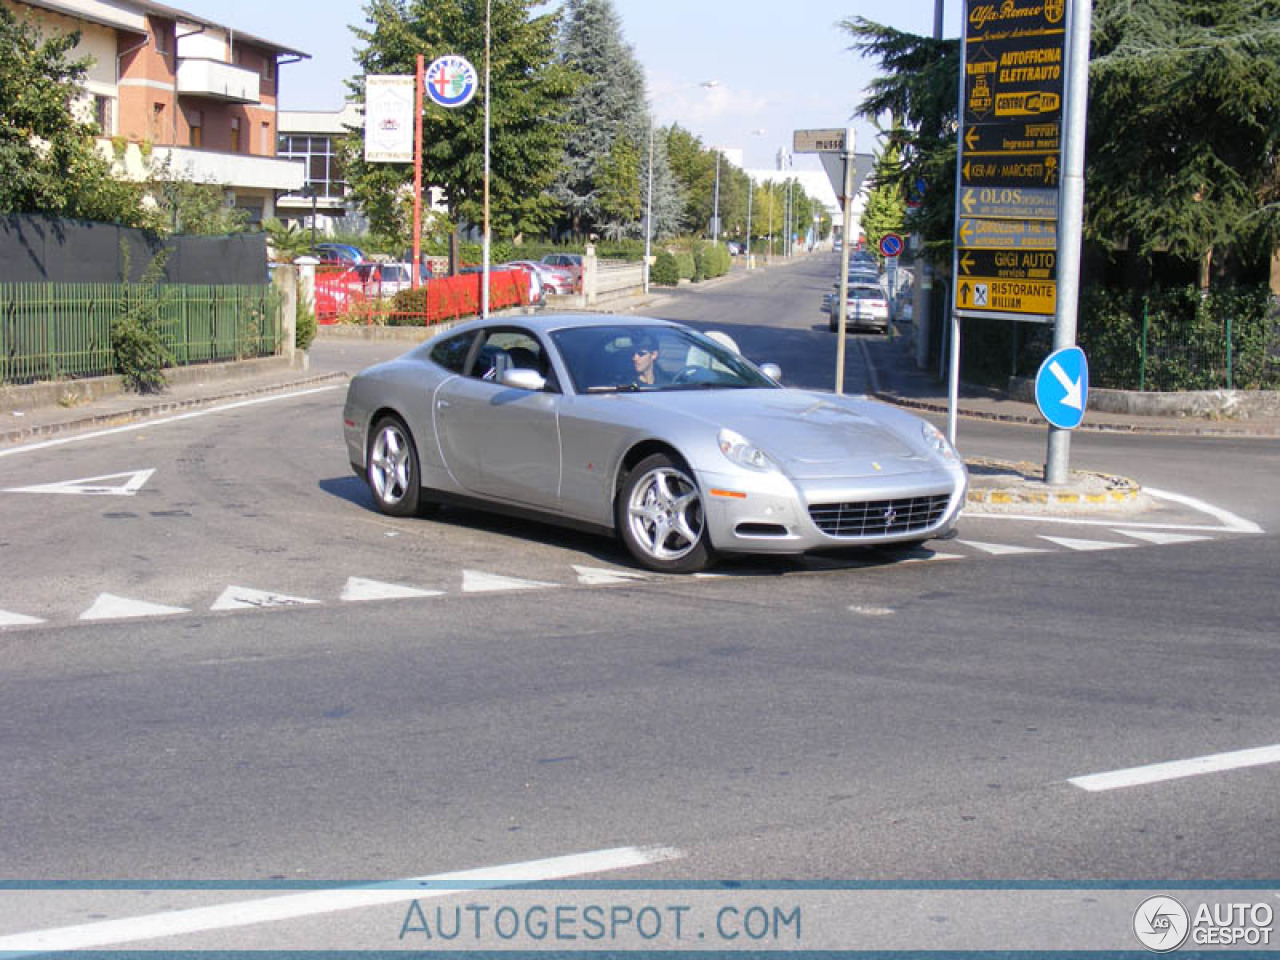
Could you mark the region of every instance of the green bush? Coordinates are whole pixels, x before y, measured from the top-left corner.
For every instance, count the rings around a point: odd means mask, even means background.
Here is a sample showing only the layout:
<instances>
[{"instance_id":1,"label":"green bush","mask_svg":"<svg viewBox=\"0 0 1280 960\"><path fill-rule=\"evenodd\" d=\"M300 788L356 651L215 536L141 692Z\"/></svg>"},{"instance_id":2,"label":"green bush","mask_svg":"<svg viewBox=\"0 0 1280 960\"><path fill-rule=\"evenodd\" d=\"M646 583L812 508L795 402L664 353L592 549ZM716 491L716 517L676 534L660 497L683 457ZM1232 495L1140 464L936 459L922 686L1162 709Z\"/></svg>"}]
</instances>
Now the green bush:
<instances>
[{"instance_id":1,"label":"green bush","mask_svg":"<svg viewBox=\"0 0 1280 960\"><path fill-rule=\"evenodd\" d=\"M678 273L679 279L687 279L692 280L695 274L696 266L693 253L689 251L681 251L675 254L678 267Z\"/></svg>"},{"instance_id":2,"label":"green bush","mask_svg":"<svg viewBox=\"0 0 1280 960\"><path fill-rule=\"evenodd\" d=\"M706 277L705 267L704 246L701 244L696 244L692 251L692 255L694 262L694 269L691 279L693 283L699 283Z\"/></svg>"},{"instance_id":3,"label":"green bush","mask_svg":"<svg viewBox=\"0 0 1280 960\"><path fill-rule=\"evenodd\" d=\"M674 286L678 284L680 277L680 269L677 261L677 257L668 251L662 250L657 256L650 273L650 279L652 283L669 286Z\"/></svg>"},{"instance_id":4,"label":"green bush","mask_svg":"<svg viewBox=\"0 0 1280 960\"><path fill-rule=\"evenodd\" d=\"M295 345L297 350L307 351L314 340L317 332L317 321L313 306L307 297L299 296L297 302L295 320Z\"/></svg>"},{"instance_id":5,"label":"green bush","mask_svg":"<svg viewBox=\"0 0 1280 960\"><path fill-rule=\"evenodd\" d=\"M125 282L120 285L121 295L117 314L111 322L111 337L116 370L127 388L142 393L160 393L168 383L162 369L173 364L174 359L164 342L160 316L165 294L160 280L169 252L164 249L153 258L137 284L129 284L127 279L131 271L131 260L128 246L121 241L121 253Z\"/></svg>"}]
</instances>

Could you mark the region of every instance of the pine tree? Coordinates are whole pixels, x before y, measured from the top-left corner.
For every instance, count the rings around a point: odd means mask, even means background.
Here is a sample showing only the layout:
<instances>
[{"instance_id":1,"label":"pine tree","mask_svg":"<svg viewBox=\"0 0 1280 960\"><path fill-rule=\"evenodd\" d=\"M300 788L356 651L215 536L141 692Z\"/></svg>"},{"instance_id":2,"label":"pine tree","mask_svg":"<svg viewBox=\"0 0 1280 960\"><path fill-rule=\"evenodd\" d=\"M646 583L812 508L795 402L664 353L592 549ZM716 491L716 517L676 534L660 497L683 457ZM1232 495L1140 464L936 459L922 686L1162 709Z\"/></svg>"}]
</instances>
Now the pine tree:
<instances>
[{"instance_id":1,"label":"pine tree","mask_svg":"<svg viewBox=\"0 0 1280 960\"><path fill-rule=\"evenodd\" d=\"M633 147L648 141L648 130L644 75L631 47L623 39L621 22L610 0L568 0L559 42L562 64L581 75L584 81L568 104L565 118L575 132L566 144L563 176L556 181L554 193L567 215L571 229L578 233L602 229L607 221L615 234L624 226L616 220L616 210L606 210L602 205L603 178L616 178L620 170L611 158L617 137L625 137ZM618 183L609 183L609 189L616 198ZM641 171L637 168L634 188L638 189Z\"/></svg>"}]
</instances>

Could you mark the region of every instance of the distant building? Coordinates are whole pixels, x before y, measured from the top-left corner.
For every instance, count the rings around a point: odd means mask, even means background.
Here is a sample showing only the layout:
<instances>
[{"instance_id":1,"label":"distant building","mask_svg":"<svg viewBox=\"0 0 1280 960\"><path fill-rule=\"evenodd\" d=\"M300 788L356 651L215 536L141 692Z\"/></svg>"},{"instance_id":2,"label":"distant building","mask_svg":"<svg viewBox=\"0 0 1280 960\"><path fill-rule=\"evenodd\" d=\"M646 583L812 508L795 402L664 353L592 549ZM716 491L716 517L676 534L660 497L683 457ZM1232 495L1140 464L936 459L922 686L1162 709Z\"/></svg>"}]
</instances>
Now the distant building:
<instances>
[{"instance_id":1,"label":"distant building","mask_svg":"<svg viewBox=\"0 0 1280 960\"><path fill-rule=\"evenodd\" d=\"M139 181L155 175L223 187L227 203L247 211L252 222L275 216L276 196L300 188L304 173L298 162L277 158L279 67L309 57L306 53L238 31L234 27L147 0L0 0L21 17L25 14L45 35L64 35L78 30L81 38L71 57L91 59L79 108L84 118L96 121L103 134L100 144L103 153L116 159L119 175Z\"/></svg>"}]
</instances>

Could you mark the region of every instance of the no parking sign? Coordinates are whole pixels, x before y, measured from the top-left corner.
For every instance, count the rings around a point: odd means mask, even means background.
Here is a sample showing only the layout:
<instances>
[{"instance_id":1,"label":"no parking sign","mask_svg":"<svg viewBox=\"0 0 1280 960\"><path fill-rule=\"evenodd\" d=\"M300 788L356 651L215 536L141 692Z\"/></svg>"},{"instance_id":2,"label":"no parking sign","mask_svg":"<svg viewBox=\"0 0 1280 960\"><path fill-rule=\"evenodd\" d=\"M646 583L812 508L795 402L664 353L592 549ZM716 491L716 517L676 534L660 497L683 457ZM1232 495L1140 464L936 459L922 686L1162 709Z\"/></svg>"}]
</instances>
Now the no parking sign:
<instances>
[{"instance_id":1,"label":"no parking sign","mask_svg":"<svg viewBox=\"0 0 1280 960\"><path fill-rule=\"evenodd\" d=\"M888 258L898 257L902 253L904 246L904 241L902 236L898 234L890 232L883 235L879 242L879 250L882 255Z\"/></svg>"}]
</instances>

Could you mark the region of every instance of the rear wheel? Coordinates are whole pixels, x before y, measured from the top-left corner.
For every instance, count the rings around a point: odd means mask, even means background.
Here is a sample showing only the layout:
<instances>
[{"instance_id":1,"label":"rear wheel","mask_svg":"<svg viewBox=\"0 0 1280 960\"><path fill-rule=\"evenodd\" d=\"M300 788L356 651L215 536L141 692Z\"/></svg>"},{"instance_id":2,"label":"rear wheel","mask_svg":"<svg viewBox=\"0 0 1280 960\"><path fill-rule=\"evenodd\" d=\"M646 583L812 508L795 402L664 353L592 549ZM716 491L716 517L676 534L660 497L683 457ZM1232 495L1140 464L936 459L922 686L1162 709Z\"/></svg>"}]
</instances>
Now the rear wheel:
<instances>
[{"instance_id":1,"label":"rear wheel","mask_svg":"<svg viewBox=\"0 0 1280 960\"><path fill-rule=\"evenodd\" d=\"M419 463L415 445L407 428L397 416L385 416L376 423L370 437L365 476L379 510L391 516L411 516L418 512L420 497Z\"/></svg>"},{"instance_id":2,"label":"rear wheel","mask_svg":"<svg viewBox=\"0 0 1280 960\"><path fill-rule=\"evenodd\" d=\"M616 525L624 544L637 562L648 569L668 573L688 573L703 570L714 556L706 530L706 520L700 493L687 468L677 460L667 454L654 454L641 461L627 476L616 501L615 514Z\"/></svg>"}]
</instances>

